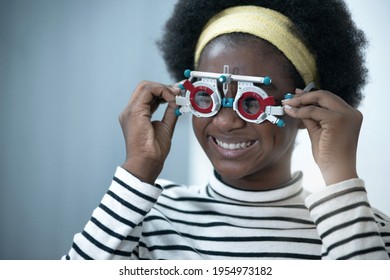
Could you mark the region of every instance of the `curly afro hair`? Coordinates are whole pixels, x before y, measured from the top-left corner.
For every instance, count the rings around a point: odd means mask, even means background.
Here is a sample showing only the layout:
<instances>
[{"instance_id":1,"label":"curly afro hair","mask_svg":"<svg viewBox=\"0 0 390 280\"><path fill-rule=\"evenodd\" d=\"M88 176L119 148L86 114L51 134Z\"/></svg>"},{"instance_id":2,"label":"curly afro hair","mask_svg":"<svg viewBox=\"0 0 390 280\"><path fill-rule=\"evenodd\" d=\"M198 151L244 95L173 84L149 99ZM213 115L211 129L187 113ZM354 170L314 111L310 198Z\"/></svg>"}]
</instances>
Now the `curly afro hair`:
<instances>
[{"instance_id":1,"label":"curly afro hair","mask_svg":"<svg viewBox=\"0 0 390 280\"><path fill-rule=\"evenodd\" d=\"M214 15L227 8L235 6L250 5L262 6L280 12L289 18L295 25L296 30L307 46L316 57L321 88L328 90L338 95L353 107L357 107L363 98L362 89L367 80L367 70L365 66L365 49L367 42L364 33L358 29L352 20L351 15L345 3L341 0L252 0L179 0L175 6L172 17L166 23L163 36L158 43L169 72L175 80L183 80L183 69L194 69L194 52L199 37L204 26Z\"/></svg>"}]
</instances>

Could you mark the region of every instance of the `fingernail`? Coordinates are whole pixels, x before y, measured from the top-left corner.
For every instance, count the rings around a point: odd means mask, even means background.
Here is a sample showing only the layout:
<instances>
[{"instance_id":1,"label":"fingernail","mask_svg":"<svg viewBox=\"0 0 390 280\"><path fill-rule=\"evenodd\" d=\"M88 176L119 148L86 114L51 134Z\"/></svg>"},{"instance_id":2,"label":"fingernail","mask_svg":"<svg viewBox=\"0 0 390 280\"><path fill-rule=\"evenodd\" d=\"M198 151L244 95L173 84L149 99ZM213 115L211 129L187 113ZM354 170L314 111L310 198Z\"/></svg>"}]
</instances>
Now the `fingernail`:
<instances>
[{"instance_id":1,"label":"fingernail","mask_svg":"<svg viewBox=\"0 0 390 280\"><path fill-rule=\"evenodd\" d=\"M286 104L285 106L284 104L284 108L290 110L294 107L291 106Z\"/></svg>"}]
</instances>

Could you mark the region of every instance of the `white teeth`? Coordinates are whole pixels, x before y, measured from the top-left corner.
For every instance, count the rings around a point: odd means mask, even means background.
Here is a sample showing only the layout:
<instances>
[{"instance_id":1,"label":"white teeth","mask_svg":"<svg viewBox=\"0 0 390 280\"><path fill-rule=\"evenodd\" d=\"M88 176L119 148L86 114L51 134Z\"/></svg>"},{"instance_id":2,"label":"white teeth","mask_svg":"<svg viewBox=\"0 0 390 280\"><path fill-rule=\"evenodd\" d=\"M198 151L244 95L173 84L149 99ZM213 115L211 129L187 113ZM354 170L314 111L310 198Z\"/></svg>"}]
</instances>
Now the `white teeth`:
<instances>
[{"instance_id":1,"label":"white teeth","mask_svg":"<svg viewBox=\"0 0 390 280\"><path fill-rule=\"evenodd\" d=\"M252 145L253 144L252 141L243 142L239 143L226 143L221 141L217 139L215 139L217 144L221 147L225 149L233 150L240 149L244 149Z\"/></svg>"}]
</instances>

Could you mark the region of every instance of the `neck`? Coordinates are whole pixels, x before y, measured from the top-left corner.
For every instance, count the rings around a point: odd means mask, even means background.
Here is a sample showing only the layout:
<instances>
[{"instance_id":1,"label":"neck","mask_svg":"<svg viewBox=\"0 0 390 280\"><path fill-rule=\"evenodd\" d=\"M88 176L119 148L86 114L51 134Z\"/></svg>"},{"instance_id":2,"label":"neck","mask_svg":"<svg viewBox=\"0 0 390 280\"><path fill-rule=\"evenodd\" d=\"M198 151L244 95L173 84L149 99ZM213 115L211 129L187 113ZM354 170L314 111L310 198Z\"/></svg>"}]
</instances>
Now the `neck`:
<instances>
[{"instance_id":1,"label":"neck","mask_svg":"<svg viewBox=\"0 0 390 280\"><path fill-rule=\"evenodd\" d=\"M250 174L240 178L236 178L230 177L225 174L218 174L221 180L226 184L231 186L235 188L252 191L263 191L268 190L277 189L285 185L292 179L291 172L291 157L286 157L289 159L281 159L278 164L263 169L253 174Z\"/></svg>"}]
</instances>

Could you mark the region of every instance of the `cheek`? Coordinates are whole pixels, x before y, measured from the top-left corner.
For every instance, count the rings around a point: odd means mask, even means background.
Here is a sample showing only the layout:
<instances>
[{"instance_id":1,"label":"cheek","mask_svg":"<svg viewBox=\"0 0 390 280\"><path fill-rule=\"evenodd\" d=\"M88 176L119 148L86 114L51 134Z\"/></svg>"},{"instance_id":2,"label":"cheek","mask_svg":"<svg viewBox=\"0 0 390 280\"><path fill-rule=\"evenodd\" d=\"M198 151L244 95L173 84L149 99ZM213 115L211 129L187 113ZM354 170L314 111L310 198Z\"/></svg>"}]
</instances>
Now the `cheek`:
<instances>
[{"instance_id":1,"label":"cheek","mask_svg":"<svg viewBox=\"0 0 390 280\"><path fill-rule=\"evenodd\" d=\"M263 142L264 148L273 150L274 152L277 150L284 151L289 148L294 143L295 139L298 129L298 122L293 119L286 119L285 117L286 123L286 127L280 128L273 124L268 122L260 125L261 127L256 128L256 127L252 128L257 130L257 134L260 135Z\"/></svg>"},{"instance_id":2,"label":"cheek","mask_svg":"<svg viewBox=\"0 0 390 280\"><path fill-rule=\"evenodd\" d=\"M299 122L295 120L291 119L289 119L288 122L284 128L281 128L280 135L280 145L284 146L288 149L295 143L295 139L298 131L298 126Z\"/></svg>"},{"instance_id":3,"label":"cheek","mask_svg":"<svg viewBox=\"0 0 390 280\"><path fill-rule=\"evenodd\" d=\"M203 140L204 141L203 136L204 138L205 134L204 132L207 126L210 121L210 118L201 118L194 116L192 116L192 124L194 133L199 143L202 145Z\"/></svg>"}]
</instances>

